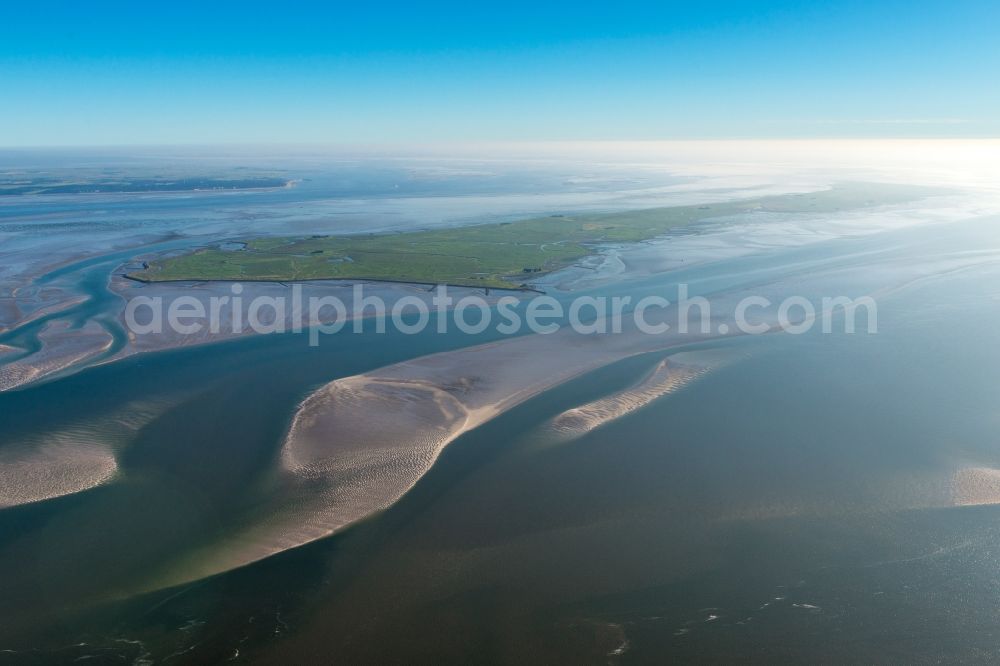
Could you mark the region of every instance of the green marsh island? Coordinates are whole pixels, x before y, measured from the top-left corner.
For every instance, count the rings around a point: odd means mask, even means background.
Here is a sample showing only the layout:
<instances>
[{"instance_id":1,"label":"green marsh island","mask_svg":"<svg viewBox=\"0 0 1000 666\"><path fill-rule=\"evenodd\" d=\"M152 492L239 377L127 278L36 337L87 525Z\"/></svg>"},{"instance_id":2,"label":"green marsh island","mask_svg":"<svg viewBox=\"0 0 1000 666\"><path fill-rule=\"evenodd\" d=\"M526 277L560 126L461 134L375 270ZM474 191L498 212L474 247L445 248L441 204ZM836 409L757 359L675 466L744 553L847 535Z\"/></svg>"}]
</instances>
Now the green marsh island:
<instances>
[{"instance_id":1,"label":"green marsh island","mask_svg":"<svg viewBox=\"0 0 1000 666\"><path fill-rule=\"evenodd\" d=\"M195 250L178 255L161 257L144 263L142 269L128 272L126 277L145 282L188 281L297 281L331 279L353 279L515 289L528 289L532 280L598 253L602 245L645 241L706 220L756 212L799 214L826 213L904 202L939 192L925 188L869 183L850 183L811 193L772 196L728 202L646 209L622 212L557 215L514 221L429 230L361 235L253 238Z\"/></svg>"}]
</instances>

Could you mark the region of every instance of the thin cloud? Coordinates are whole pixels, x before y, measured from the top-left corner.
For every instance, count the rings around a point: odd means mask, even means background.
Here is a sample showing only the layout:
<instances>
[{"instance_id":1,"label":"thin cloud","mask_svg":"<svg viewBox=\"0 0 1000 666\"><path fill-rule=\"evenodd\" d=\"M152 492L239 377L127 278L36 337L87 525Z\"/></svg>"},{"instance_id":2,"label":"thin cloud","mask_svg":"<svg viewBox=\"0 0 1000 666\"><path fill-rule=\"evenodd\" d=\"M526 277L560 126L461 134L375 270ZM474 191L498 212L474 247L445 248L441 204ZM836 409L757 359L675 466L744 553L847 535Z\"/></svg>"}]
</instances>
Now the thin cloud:
<instances>
[{"instance_id":1,"label":"thin cloud","mask_svg":"<svg viewBox=\"0 0 1000 666\"><path fill-rule=\"evenodd\" d=\"M821 124L854 125L957 125L970 123L972 120L961 118L889 118L885 119L849 119L825 120L817 121Z\"/></svg>"}]
</instances>

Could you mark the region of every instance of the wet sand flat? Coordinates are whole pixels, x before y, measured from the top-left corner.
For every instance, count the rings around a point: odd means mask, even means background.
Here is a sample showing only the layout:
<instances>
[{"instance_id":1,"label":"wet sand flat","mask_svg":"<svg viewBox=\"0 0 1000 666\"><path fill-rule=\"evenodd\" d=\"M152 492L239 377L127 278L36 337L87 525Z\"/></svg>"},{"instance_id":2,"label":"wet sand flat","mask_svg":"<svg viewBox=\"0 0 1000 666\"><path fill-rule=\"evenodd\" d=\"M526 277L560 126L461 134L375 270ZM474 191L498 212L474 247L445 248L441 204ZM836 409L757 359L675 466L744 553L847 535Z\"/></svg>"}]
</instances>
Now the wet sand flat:
<instances>
[{"instance_id":1,"label":"wet sand flat","mask_svg":"<svg viewBox=\"0 0 1000 666\"><path fill-rule=\"evenodd\" d=\"M0 367L0 390L10 390L51 376L71 366L82 363L94 358L107 351L111 346L113 338L100 324L92 321L77 329L72 328L68 321L54 321L47 324L38 336L41 346L40 350L28 356L14 360Z\"/></svg>"}]
</instances>

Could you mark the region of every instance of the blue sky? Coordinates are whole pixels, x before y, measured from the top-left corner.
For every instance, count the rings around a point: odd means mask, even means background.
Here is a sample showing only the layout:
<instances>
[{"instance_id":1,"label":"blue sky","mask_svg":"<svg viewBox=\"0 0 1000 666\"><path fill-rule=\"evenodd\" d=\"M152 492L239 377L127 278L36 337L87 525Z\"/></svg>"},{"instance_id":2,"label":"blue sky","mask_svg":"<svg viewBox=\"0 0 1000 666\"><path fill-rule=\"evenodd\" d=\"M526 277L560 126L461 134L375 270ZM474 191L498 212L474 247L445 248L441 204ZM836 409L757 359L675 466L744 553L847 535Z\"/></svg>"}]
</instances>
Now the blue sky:
<instances>
[{"instance_id":1,"label":"blue sky","mask_svg":"<svg viewBox=\"0 0 1000 666\"><path fill-rule=\"evenodd\" d=\"M936 2L881 0L862 2L558 2L456 3L54 2L35 0L0 6L0 146L223 143L404 142L491 140L624 140L698 138L875 137L1000 137L1000 1Z\"/></svg>"}]
</instances>

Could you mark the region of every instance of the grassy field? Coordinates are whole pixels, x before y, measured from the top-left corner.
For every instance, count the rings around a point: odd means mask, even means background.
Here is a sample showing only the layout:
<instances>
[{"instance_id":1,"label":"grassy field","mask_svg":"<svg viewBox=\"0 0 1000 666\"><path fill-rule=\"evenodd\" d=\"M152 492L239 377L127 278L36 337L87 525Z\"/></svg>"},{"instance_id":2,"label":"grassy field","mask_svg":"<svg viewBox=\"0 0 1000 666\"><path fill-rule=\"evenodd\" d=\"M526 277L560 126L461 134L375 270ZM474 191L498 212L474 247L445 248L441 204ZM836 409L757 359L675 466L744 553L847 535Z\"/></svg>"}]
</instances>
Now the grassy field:
<instances>
[{"instance_id":1,"label":"grassy field","mask_svg":"<svg viewBox=\"0 0 1000 666\"><path fill-rule=\"evenodd\" d=\"M328 236L248 239L242 249L206 248L149 262L145 269L127 274L131 278L144 281L211 280L290 281L325 279L359 279L524 289L535 277L567 266L597 252L599 244L637 242L657 237L675 228L688 226L709 219L756 211L783 213L825 213L913 200L932 193L926 189L880 184L847 184L828 190L805 194L775 196L706 205L672 207L613 213L555 216L454 228L372 235Z\"/></svg>"}]
</instances>

